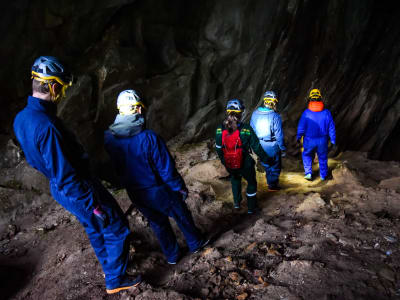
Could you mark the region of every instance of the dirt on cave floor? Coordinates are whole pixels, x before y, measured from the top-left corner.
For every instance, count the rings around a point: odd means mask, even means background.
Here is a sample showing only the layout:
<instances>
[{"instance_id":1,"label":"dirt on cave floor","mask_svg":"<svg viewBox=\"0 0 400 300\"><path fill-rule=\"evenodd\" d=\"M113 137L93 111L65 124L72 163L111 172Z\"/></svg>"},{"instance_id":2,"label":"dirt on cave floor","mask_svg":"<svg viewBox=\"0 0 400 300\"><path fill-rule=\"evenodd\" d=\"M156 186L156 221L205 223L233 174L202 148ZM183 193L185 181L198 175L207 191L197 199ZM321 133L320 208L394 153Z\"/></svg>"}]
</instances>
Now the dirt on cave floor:
<instances>
[{"instance_id":1,"label":"dirt on cave floor","mask_svg":"<svg viewBox=\"0 0 400 300\"><path fill-rule=\"evenodd\" d=\"M190 191L187 202L199 227L213 239L210 246L198 254L189 254L180 231L176 230L180 245L186 253L175 267L167 264L145 218L135 210L128 217L134 236L130 251L131 261L128 273L142 273L146 281L138 288L110 296L105 293L103 274L83 229L76 219L55 202L47 191L29 187L24 180L46 181L34 172L31 176L16 177L13 169L0 171L1 226L0 239L0 294L2 299L240 299L400 299L400 163L367 160L365 153L345 152L330 161L331 179L322 183L318 176L317 163L314 182L304 181L301 161L294 157L284 158L281 179L282 190L278 192L267 192L264 173L257 171L259 211L256 215L247 215L246 202L239 211L234 211L228 175L217 159L211 141L191 145L171 144L171 150ZM125 191L110 189L125 211L130 203ZM20 162L19 173L30 174L26 162Z\"/></svg>"}]
</instances>

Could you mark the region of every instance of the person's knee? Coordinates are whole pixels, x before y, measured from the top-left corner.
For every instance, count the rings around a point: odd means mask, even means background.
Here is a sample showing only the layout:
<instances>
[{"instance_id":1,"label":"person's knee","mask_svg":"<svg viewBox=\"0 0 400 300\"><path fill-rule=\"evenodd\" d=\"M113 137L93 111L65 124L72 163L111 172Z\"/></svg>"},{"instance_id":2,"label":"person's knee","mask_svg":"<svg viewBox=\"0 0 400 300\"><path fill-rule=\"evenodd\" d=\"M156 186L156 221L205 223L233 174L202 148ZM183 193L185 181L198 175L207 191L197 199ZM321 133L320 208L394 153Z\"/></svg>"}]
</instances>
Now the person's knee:
<instances>
[{"instance_id":1,"label":"person's knee","mask_svg":"<svg viewBox=\"0 0 400 300\"><path fill-rule=\"evenodd\" d=\"M326 164L328 160L328 154L326 152L318 154L318 159L320 164L321 163Z\"/></svg>"},{"instance_id":2,"label":"person's knee","mask_svg":"<svg viewBox=\"0 0 400 300\"><path fill-rule=\"evenodd\" d=\"M255 181L253 182L248 182L247 188L246 191L249 195L250 194L255 193L257 190L257 182Z\"/></svg>"}]
</instances>

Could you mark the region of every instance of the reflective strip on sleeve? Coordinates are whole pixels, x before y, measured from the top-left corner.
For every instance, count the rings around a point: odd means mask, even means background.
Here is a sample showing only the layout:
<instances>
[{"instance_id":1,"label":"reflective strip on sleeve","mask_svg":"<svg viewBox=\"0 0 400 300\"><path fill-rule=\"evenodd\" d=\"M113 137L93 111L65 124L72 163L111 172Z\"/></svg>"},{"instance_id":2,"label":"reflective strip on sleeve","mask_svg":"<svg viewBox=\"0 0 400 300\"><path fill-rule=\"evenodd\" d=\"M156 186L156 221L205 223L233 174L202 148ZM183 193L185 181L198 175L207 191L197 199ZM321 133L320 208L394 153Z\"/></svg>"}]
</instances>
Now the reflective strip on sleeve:
<instances>
[{"instance_id":1,"label":"reflective strip on sleeve","mask_svg":"<svg viewBox=\"0 0 400 300\"><path fill-rule=\"evenodd\" d=\"M250 194L246 193L247 196L249 197L256 196L257 192L256 193Z\"/></svg>"},{"instance_id":2,"label":"reflective strip on sleeve","mask_svg":"<svg viewBox=\"0 0 400 300\"><path fill-rule=\"evenodd\" d=\"M216 144L216 146L215 144L216 148L221 148L223 147Z\"/></svg>"}]
</instances>

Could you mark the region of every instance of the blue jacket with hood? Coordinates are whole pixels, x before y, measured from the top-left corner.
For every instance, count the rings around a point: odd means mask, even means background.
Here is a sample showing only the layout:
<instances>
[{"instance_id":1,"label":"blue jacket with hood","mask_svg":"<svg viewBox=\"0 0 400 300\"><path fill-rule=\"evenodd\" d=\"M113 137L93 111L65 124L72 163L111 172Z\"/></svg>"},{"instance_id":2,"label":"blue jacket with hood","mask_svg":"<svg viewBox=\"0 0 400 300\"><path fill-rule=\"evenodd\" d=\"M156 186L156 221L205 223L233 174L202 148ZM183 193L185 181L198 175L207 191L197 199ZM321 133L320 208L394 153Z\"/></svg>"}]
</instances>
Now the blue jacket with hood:
<instances>
[{"instance_id":1,"label":"blue jacket with hood","mask_svg":"<svg viewBox=\"0 0 400 300\"><path fill-rule=\"evenodd\" d=\"M159 210L163 210L168 208L171 204L168 200L173 193L186 189L185 183L176 169L174 160L169 152L165 143L154 131L150 130L144 129L144 118L138 114L124 116L118 114L115 121L105 133L104 140L105 147L110 156L121 182L136 201Z\"/></svg>"}]
</instances>

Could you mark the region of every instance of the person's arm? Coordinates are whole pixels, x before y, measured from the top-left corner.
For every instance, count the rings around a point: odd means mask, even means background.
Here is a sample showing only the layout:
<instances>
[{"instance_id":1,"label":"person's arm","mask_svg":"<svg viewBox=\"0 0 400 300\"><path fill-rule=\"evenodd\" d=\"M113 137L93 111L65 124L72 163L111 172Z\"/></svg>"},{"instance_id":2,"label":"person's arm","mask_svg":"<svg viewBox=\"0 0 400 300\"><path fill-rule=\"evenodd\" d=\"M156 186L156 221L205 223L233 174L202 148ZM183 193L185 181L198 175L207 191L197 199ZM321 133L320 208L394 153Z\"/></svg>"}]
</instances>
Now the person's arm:
<instances>
[{"instance_id":1,"label":"person's arm","mask_svg":"<svg viewBox=\"0 0 400 300\"><path fill-rule=\"evenodd\" d=\"M78 204L87 211L93 212L97 205L94 194L91 187L89 185L85 180L81 178L75 169L68 160L63 139L59 131L53 127L47 127L38 138L37 143L39 147L40 151L52 180L54 180L57 186L69 200Z\"/></svg>"},{"instance_id":2,"label":"person's arm","mask_svg":"<svg viewBox=\"0 0 400 300\"><path fill-rule=\"evenodd\" d=\"M336 143L336 135L335 124L332 116L330 112L328 110L328 124L329 136L332 144L335 145Z\"/></svg>"},{"instance_id":3,"label":"person's arm","mask_svg":"<svg viewBox=\"0 0 400 300\"><path fill-rule=\"evenodd\" d=\"M297 134L296 138L298 142L304 135L306 127L306 122L305 113L303 112L299 121L297 130Z\"/></svg>"},{"instance_id":4,"label":"person's arm","mask_svg":"<svg viewBox=\"0 0 400 300\"><path fill-rule=\"evenodd\" d=\"M215 143L216 151L220 160L221 160L221 163L224 164L224 160L222 148L222 128L218 127L216 131Z\"/></svg>"},{"instance_id":5,"label":"person's arm","mask_svg":"<svg viewBox=\"0 0 400 300\"><path fill-rule=\"evenodd\" d=\"M154 134L150 137L151 143L151 157L154 163L156 169L163 182L170 186L173 191L187 191L185 183L181 176L178 172L175 166L175 162L170 153L164 141L158 135Z\"/></svg>"},{"instance_id":6,"label":"person's arm","mask_svg":"<svg viewBox=\"0 0 400 300\"><path fill-rule=\"evenodd\" d=\"M286 151L286 147L284 143L284 133L282 128L282 124L281 117L277 114L276 114L274 119L273 126L275 137L277 141L279 147L281 151Z\"/></svg>"},{"instance_id":7,"label":"person's arm","mask_svg":"<svg viewBox=\"0 0 400 300\"><path fill-rule=\"evenodd\" d=\"M267 164L270 160L270 159L263 149L256 134L255 133L252 127L249 127L250 135L250 146L252 150L253 150L263 163Z\"/></svg>"}]
</instances>

